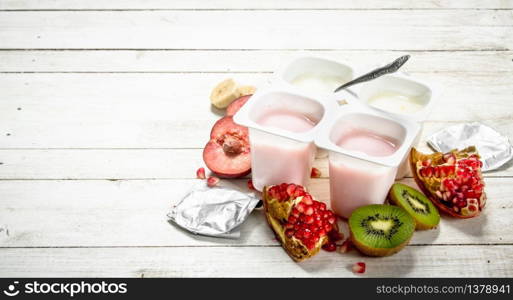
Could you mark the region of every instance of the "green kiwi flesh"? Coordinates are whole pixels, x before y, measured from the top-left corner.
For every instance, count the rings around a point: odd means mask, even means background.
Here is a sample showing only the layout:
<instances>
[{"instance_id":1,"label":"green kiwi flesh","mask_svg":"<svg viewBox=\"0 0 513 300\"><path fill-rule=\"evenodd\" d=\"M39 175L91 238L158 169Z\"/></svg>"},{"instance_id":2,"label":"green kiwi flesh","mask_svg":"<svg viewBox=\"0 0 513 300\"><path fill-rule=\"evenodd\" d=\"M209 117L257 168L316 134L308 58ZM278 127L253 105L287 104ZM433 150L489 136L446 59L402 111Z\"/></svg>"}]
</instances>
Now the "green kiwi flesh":
<instances>
[{"instance_id":1,"label":"green kiwi flesh","mask_svg":"<svg viewBox=\"0 0 513 300\"><path fill-rule=\"evenodd\" d=\"M406 210L414 219L416 223L416 229L421 230L434 228L440 223L440 215L437 208L434 205L423 193L407 185L399 183L395 183L390 190L389 194L389 198L392 203Z\"/></svg>"},{"instance_id":2,"label":"green kiwi flesh","mask_svg":"<svg viewBox=\"0 0 513 300\"><path fill-rule=\"evenodd\" d=\"M372 256L385 256L393 254L397 252L407 245L412 236L415 229L415 221L405 210L397 206L387 205L369 205L358 208L354 210L348 221L352 243L363 253Z\"/></svg>"}]
</instances>

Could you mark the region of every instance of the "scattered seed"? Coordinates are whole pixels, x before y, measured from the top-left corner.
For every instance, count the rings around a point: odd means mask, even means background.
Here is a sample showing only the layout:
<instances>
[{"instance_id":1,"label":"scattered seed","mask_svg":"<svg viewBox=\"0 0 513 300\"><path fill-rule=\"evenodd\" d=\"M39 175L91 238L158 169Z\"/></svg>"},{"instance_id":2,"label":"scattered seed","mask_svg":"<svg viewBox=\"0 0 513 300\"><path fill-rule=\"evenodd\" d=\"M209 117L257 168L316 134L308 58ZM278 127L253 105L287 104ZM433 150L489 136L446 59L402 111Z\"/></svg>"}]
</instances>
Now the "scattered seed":
<instances>
[{"instance_id":1,"label":"scattered seed","mask_svg":"<svg viewBox=\"0 0 513 300\"><path fill-rule=\"evenodd\" d=\"M248 188L251 190L255 190L255 188L251 179L249 179L247 183Z\"/></svg>"},{"instance_id":2,"label":"scattered seed","mask_svg":"<svg viewBox=\"0 0 513 300\"><path fill-rule=\"evenodd\" d=\"M205 169L202 167L201 167L196 171L197 179L206 179L205 173Z\"/></svg>"},{"instance_id":3,"label":"scattered seed","mask_svg":"<svg viewBox=\"0 0 513 300\"><path fill-rule=\"evenodd\" d=\"M311 178L320 178L321 176L321 171L318 169L314 167L313 169L312 167L311 174Z\"/></svg>"},{"instance_id":4,"label":"scattered seed","mask_svg":"<svg viewBox=\"0 0 513 300\"><path fill-rule=\"evenodd\" d=\"M354 264L352 268L353 273L357 274L361 274L365 273L366 269L366 264L363 262L358 262Z\"/></svg>"},{"instance_id":5,"label":"scattered seed","mask_svg":"<svg viewBox=\"0 0 513 300\"><path fill-rule=\"evenodd\" d=\"M220 179L216 177L212 176L210 176L209 178L208 176L207 182L207 186L209 187L213 187L217 185L219 183Z\"/></svg>"}]
</instances>

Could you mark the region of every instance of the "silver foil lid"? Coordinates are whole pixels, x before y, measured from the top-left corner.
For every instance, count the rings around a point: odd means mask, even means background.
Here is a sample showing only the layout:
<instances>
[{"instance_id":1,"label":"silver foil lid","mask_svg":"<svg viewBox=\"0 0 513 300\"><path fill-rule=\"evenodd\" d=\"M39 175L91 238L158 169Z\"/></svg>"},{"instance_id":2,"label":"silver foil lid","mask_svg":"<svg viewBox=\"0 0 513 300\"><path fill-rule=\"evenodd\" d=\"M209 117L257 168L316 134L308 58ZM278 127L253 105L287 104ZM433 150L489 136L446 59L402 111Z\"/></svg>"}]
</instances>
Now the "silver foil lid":
<instances>
[{"instance_id":1,"label":"silver foil lid","mask_svg":"<svg viewBox=\"0 0 513 300\"><path fill-rule=\"evenodd\" d=\"M513 149L509 142L508 138L503 136L493 129L480 123L475 122L473 123L463 123L445 128L429 137L427 143L436 151L443 152L447 152L453 149L462 149L468 146L476 146L483 163L482 171L488 171L495 170L510 160L513 156Z\"/></svg>"},{"instance_id":2,"label":"silver foil lid","mask_svg":"<svg viewBox=\"0 0 513 300\"><path fill-rule=\"evenodd\" d=\"M240 238L240 232L237 227L244 222L260 200L252 193L246 193L233 189L225 187L208 187L204 181L193 186L187 194L173 206L171 212L167 215L172 222L181 227L193 233L198 234L217 237L236 238Z\"/></svg>"}]
</instances>

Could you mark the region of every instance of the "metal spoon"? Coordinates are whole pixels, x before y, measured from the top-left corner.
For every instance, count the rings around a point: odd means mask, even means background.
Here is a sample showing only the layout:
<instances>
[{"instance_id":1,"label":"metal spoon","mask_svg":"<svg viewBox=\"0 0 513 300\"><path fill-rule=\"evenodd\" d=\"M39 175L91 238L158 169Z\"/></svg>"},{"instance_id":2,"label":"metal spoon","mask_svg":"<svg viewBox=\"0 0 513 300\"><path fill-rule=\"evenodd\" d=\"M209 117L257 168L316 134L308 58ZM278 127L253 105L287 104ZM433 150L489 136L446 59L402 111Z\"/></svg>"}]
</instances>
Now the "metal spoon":
<instances>
[{"instance_id":1,"label":"metal spoon","mask_svg":"<svg viewBox=\"0 0 513 300\"><path fill-rule=\"evenodd\" d=\"M360 83L372 80L382 76L383 75L396 72L410 57L410 55L406 55L398 58L391 63L384 66L376 69L359 77L344 84L333 91L337 92L350 86Z\"/></svg>"}]
</instances>

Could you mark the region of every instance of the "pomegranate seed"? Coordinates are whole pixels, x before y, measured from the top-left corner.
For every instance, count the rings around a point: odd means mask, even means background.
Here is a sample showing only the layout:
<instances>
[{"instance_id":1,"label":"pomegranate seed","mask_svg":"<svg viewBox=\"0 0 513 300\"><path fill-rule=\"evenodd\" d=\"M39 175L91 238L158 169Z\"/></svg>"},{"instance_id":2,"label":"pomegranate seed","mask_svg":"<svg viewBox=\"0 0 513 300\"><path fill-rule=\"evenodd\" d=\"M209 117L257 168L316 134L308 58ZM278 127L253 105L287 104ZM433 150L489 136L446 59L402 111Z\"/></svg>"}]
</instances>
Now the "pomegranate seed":
<instances>
[{"instance_id":1,"label":"pomegranate seed","mask_svg":"<svg viewBox=\"0 0 513 300\"><path fill-rule=\"evenodd\" d=\"M251 179L249 179L247 183L248 188L251 190L255 190L255 188Z\"/></svg>"},{"instance_id":2,"label":"pomegranate seed","mask_svg":"<svg viewBox=\"0 0 513 300\"><path fill-rule=\"evenodd\" d=\"M354 264L352 268L353 273L360 274L361 274L365 273L366 269L366 264L363 262L358 262Z\"/></svg>"},{"instance_id":3,"label":"pomegranate seed","mask_svg":"<svg viewBox=\"0 0 513 300\"><path fill-rule=\"evenodd\" d=\"M322 202L320 202L319 205L319 210L321 211L325 211L326 209L326 204Z\"/></svg>"},{"instance_id":4,"label":"pomegranate seed","mask_svg":"<svg viewBox=\"0 0 513 300\"><path fill-rule=\"evenodd\" d=\"M306 208L306 205L301 202L299 203L294 207L301 213L304 213Z\"/></svg>"},{"instance_id":5,"label":"pomegranate seed","mask_svg":"<svg viewBox=\"0 0 513 300\"><path fill-rule=\"evenodd\" d=\"M331 224L326 224L325 223L324 228L326 232L330 232L333 228Z\"/></svg>"},{"instance_id":6,"label":"pomegranate seed","mask_svg":"<svg viewBox=\"0 0 513 300\"><path fill-rule=\"evenodd\" d=\"M334 216L330 216L327 221L329 222L327 223L334 224L335 224L336 220L336 217Z\"/></svg>"},{"instance_id":7,"label":"pomegranate seed","mask_svg":"<svg viewBox=\"0 0 513 300\"><path fill-rule=\"evenodd\" d=\"M310 216L314 213L314 209L310 206L308 206L305 210L305 215Z\"/></svg>"},{"instance_id":8,"label":"pomegranate seed","mask_svg":"<svg viewBox=\"0 0 513 300\"><path fill-rule=\"evenodd\" d=\"M308 241L304 243L305 245L308 249L312 249L315 248L315 242L314 242L311 240Z\"/></svg>"},{"instance_id":9,"label":"pomegranate seed","mask_svg":"<svg viewBox=\"0 0 513 300\"><path fill-rule=\"evenodd\" d=\"M289 238L290 238L294 235L294 231L292 229L288 229L285 231L285 235Z\"/></svg>"},{"instance_id":10,"label":"pomegranate seed","mask_svg":"<svg viewBox=\"0 0 513 300\"><path fill-rule=\"evenodd\" d=\"M433 176L437 178L439 178L441 175L441 168L439 167L435 167L433 172Z\"/></svg>"},{"instance_id":11,"label":"pomegranate seed","mask_svg":"<svg viewBox=\"0 0 513 300\"><path fill-rule=\"evenodd\" d=\"M291 184L287 186L286 191L289 196L293 196L296 189L296 185L295 184Z\"/></svg>"},{"instance_id":12,"label":"pomegranate seed","mask_svg":"<svg viewBox=\"0 0 513 300\"><path fill-rule=\"evenodd\" d=\"M307 224L312 224L314 221L314 217L310 215L308 215L307 217L306 215L305 222Z\"/></svg>"},{"instance_id":13,"label":"pomegranate seed","mask_svg":"<svg viewBox=\"0 0 513 300\"><path fill-rule=\"evenodd\" d=\"M213 187L217 185L219 183L220 179L216 177L212 176L210 176L209 178L208 176L207 182L207 186L209 187Z\"/></svg>"},{"instance_id":14,"label":"pomegranate seed","mask_svg":"<svg viewBox=\"0 0 513 300\"><path fill-rule=\"evenodd\" d=\"M473 212L478 210L478 207L474 205L469 205L468 210Z\"/></svg>"},{"instance_id":15,"label":"pomegranate seed","mask_svg":"<svg viewBox=\"0 0 513 300\"><path fill-rule=\"evenodd\" d=\"M290 215L288 219L288 222L292 224L295 224L297 221L297 217L296 217L292 215Z\"/></svg>"},{"instance_id":16,"label":"pomegranate seed","mask_svg":"<svg viewBox=\"0 0 513 300\"><path fill-rule=\"evenodd\" d=\"M454 154L453 153L449 153L449 154L444 155L444 159L446 163L450 165L454 165L456 162L456 158Z\"/></svg>"},{"instance_id":17,"label":"pomegranate seed","mask_svg":"<svg viewBox=\"0 0 513 300\"><path fill-rule=\"evenodd\" d=\"M319 178L321 177L321 173L320 170L314 167L313 169L312 167L311 174L311 178Z\"/></svg>"},{"instance_id":18,"label":"pomegranate seed","mask_svg":"<svg viewBox=\"0 0 513 300\"><path fill-rule=\"evenodd\" d=\"M339 248L339 252L342 253L346 253L350 251L352 249L350 240L348 239L346 239Z\"/></svg>"},{"instance_id":19,"label":"pomegranate seed","mask_svg":"<svg viewBox=\"0 0 513 300\"><path fill-rule=\"evenodd\" d=\"M200 167L196 172L197 179L206 179L205 173L205 169L202 167Z\"/></svg>"},{"instance_id":20,"label":"pomegranate seed","mask_svg":"<svg viewBox=\"0 0 513 300\"><path fill-rule=\"evenodd\" d=\"M300 212L296 209L298 208L293 208L291 212L291 215L297 218L298 216L299 218Z\"/></svg>"},{"instance_id":21,"label":"pomegranate seed","mask_svg":"<svg viewBox=\"0 0 513 300\"><path fill-rule=\"evenodd\" d=\"M307 205L312 205L314 203L312 197L309 195L305 195L302 200L303 203Z\"/></svg>"},{"instance_id":22,"label":"pomegranate seed","mask_svg":"<svg viewBox=\"0 0 513 300\"><path fill-rule=\"evenodd\" d=\"M322 246L322 249L329 252L333 252L336 251L336 244L332 242L330 242L326 243L326 244Z\"/></svg>"},{"instance_id":23,"label":"pomegranate seed","mask_svg":"<svg viewBox=\"0 0 513 300\"><path fill-rule=\"evenodd\" d=\"M294 228L294 224L292 223L286 223L284 226L285 229L293 229Z\"/></svg>"},{"instance_id":24,"label":"pomegranate seed","mask_svg":"<svg viewBox=\"0 0 513 300\"><path fill-rule=\"evenodd\" d=\"M344 236L342 236L344 235L336 230L333 230L328 233L328 235L329 239L334 242L342 240Z\"/></svg>"},{"instance_id":25,"label":"pomegranate seed","mask_svg":"<svg viewBox=\"0 0 513 300\"><path fill-rule=\"evenodd\" d=\"M307 230L304 230L303 234L303 238L305 239L309 239L311 236L311 231L309 229L305 229Z\"/></svg>"}]
</instances>

